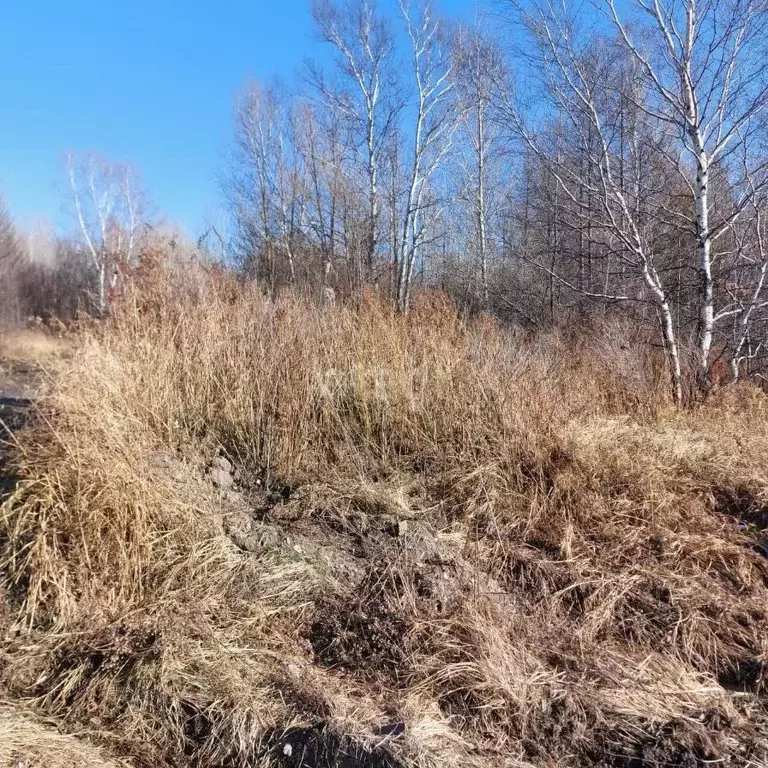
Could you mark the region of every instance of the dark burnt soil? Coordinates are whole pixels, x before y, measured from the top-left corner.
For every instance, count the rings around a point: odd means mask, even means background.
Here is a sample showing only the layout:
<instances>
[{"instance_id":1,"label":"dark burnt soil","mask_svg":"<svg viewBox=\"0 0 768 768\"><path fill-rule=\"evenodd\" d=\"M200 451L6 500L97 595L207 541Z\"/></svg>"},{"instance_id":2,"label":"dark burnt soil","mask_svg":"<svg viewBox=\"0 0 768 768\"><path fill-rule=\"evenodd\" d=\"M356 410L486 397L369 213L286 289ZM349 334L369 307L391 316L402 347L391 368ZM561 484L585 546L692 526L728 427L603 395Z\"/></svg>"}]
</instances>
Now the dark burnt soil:
<instances>
[{"instance_id":1,"label":"dark burnt soil","mask_svg":"<svg viewBox=\"0 0 768 768\"><path fill-rule=\"evenodd\" d=\"M0 426L0 442L7 440L9 431L14 431L22 427L27 419L39 378L39 371L33 366L28 364L14 363L0 360L0 420L4 426Z\"/></svg>"},{"instance_id":2,"label":"dark burnt soil","mask_svg":"<svg viewBox=\"0 0 768 768\"><path fill-rule=\"evenodd\" d=\"M717 488L714 492L716 510L721 514L735 519L744 525L763 532L768 532L768 505L764 505L752 490L745 488Z\"/></svg>"},{"instance_id":3,"label":"dark burnt soil","mask_svg":"<svg viewBox=\"0 0 768 768\"><path fill-rule=\"evenodd\" d=\"M408 630L407 622L400 616L389 612L381 602L366 601L347 606L347 610L334 610L335 606L329 606L327 610L321 611L311 627L309 640L316 658L323 666L354 671L382 672L395 675L406 667L406 654L402 641Z\"/></svg>"},{"instance_id":4,"label":"dark burnt soil","mask_svg":"<svg viewBox=\"0 0 768 768\"><path fill-rule=\"evenodd\" d=\"M725 667L718 676L718 683L727 690L742 693L755 692L763 692L765 688L765 681L768 676L765 662L753 657L746 657Z\"/></svg>"},{"instance_id":5,"label":"dark burnt soil","mask_svg":"<svg viewBox=\"0 0 768 768\"><path fill-rule=\"evenodd\" d=\"M639 741L617 731L608 732L604 735L600 749L591 753L592 764L598 768L704 768L711 765L730 764L725 735L731 723L723 720L722 715L713 712L706 716L701 728L694 730L689 724L673 721L660 726L656 733L652 733Z\"/></svg>"},{"instance_id":6,"label":"dark burnt soil","mask_svg":"<svg viewBox=\"0 0 768 768\"><path fill-rule=\"evenodd\" d=\"M39 374L34 367L25 364L11 363L0 361L0 501L15 488L17 479L6 471L8 446L13 440L13 433L23 427L30 417L34 390Z\"/></svg>"},{"instance_id":7,"label":"dark burnt soil","mask_svg":"<svg viewBox=\"0 0 768 768\"><path fill-rule=\"evenodd\" d=\"M733 522L737 528L743 532L748 547L768 560L768 505L762 503L760 499L751 489L744 487L738 488L716 488L713 493L716 511L727 519Z\"/></svg>"},{"instance_id":8,"label":"dark burnt soil","mask_svg":"<svg viewBox=\"0 0 768 768\"><path fill-rule=\"evenodd\" d=\"M401 764L381 748L369 749L348 739L342 737L319 726L314 728L302 728L289 731L276 740L271 755L276 764L283 768L402 768Z\"/></svg>"}]
</instances>

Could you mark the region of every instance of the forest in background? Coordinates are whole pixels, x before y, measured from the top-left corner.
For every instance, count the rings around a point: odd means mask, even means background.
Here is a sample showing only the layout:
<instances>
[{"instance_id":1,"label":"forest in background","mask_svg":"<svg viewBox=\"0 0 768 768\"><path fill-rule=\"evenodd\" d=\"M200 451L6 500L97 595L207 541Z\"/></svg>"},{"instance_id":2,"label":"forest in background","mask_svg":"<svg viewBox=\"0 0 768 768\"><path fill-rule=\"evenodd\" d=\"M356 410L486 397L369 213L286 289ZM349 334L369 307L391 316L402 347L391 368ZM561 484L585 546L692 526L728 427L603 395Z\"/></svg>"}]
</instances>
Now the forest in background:
<instances>
[{"instance_id":1,"label":"forest in background","mask_svg":"<svg viewBox=\"0 0 768 768\"><path fill-rule=\"evenodd\" d=\"M353 300L367 285L405 312L422 286L442 288L468 314L486 312L528 331L559 325L588 327L606 313L629 319L637 331L630 340L653 344L669 376L678 402L739 377L763 378L767 325L765 223L768 181L766 43L767 6L747 0L599 1L582 5L547 2L503 2L474 26L445 18L432 0L401 0L381 8L373 0L317 1L311 5L316 35L331 56L326 67L307 61L291 89L280 83L247 82L235 106L233 135L219 185L230 216L227 228L212 226L194 243L157 222L136 170L89 155L67 157L64 173L72 232L49 240L43 257L17 234L7 214L0 216L0 266L6 320L17 322L30 315L69 318L82 311L102 316L144 259L213 261L259 283L270 297L292 288L326 302Z\"/></svg>"}]
</instances>

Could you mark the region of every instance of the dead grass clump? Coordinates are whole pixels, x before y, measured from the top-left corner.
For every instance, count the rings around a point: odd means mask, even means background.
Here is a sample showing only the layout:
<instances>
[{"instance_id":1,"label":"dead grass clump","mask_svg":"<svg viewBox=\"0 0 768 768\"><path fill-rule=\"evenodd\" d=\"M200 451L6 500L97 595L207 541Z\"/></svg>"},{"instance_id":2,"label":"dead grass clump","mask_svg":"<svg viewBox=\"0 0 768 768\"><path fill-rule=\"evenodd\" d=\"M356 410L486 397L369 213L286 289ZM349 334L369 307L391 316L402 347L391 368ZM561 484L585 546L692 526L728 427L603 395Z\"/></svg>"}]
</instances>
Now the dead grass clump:
<instances>
[{"instance_id":1,"label":"dead grass clump","mask_svg":"<svg viewBox=\"0 0 768 768\"><path fill-rule=\"evenodd\" d=\"M42 721L34 716L7 705L0 705L0 767L5 768L85 768L116 768L127 765L123 761L106 755L102 750L82 739L60 732L52 723Z\"/></svg>"},{"instance_id":2,"label":"dead grass clump","mask_svg":"<svg viewBox=\"0 0 768 768\"><path fill-rule=\"evenodd\" d=\"M169 276L159 269L150 292L124 296L114 323L86 330L73 357L56 361L34 426L19 434L12 469L22 481L1 508L0 563L5 602L0 684L7 695L83 731L137 765L328 766L630 766L661 761L682 767L731 758L732 765L765 765L768 562L762 551L762 513L768 498L768 431L764 397L722 394L690 413L672 409L654 361L632 345L617 350L615 327L589 343L503 333L487 320L468 324L439 296L426 297L407 318L367 297L355 305L320 309L288 295L275 302L204 271Z\"/></svg>"}]
</instances>

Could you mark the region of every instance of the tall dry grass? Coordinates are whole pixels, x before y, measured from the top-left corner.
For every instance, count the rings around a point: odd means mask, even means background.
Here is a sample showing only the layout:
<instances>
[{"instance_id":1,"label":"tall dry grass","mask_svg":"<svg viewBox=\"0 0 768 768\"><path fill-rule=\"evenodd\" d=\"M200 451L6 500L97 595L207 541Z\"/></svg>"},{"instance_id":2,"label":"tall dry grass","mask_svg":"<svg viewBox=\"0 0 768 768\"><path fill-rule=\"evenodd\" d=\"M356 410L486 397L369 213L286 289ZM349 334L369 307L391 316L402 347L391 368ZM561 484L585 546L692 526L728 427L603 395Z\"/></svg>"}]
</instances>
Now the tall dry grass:
<instances>
[{"instance_id":1,"label":"tall dry grass","mask_svg":"<svg viewBox=\"0 0 768 768\"><path fill-rule=\"evenodd\" d=\"M764 708L768 561L763 556L768 455L765 397L747 388L729 391L693 412L679 412L667 401L667 385L643 348L626 348L617 326L567 348L555 335L532 338L501 331L489 320L465 323L441 295L424 295L407 318L368 298L353 306L320 309L292 296L272 302L221 277L157 272L147 290L126 297L111 326L86 331L72 360L59 361L35 428L22 434L15 464L22 483L3 506L2 541L6 626L0 679L8 695L90 736L138 765L301 765L338 765L346 753L363 766L697 765L728 758L732 765L765 765L768 733ZM235 487L214 489L206 468L223 453L234 468Z\"/></svg>"}]
</instances>

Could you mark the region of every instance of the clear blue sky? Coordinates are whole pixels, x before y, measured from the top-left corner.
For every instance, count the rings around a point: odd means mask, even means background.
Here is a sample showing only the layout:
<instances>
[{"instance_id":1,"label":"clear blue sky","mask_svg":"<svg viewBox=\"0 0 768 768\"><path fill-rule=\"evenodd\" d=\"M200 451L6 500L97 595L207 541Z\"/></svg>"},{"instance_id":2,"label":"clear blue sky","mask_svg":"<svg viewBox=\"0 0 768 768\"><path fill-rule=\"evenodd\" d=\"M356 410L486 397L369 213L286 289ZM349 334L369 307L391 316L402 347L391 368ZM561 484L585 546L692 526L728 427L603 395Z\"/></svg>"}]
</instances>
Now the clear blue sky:
<instances>
[{"instance_id":1,"label":"clear blue sky","mask_svg":"<svg viewBox=\"0 0 768 768\"><path fill-rule=\"evenodd\" d=\"M41 214L55 224L66 224L61 214L63 153L93 150L111 160L131 163L140 173L158 212L184 225L192 233L199 231L204 218L218 219L219 196L216 177L230 133L233 98L248 76L269 79L277 74L289 80L306 57L318 57L307 0L7 0L0 16L0 193L21 225L29 225ZM472 13L480 0L442 0L438 7L450 14Z\"/></svg>"}]
</instances>

